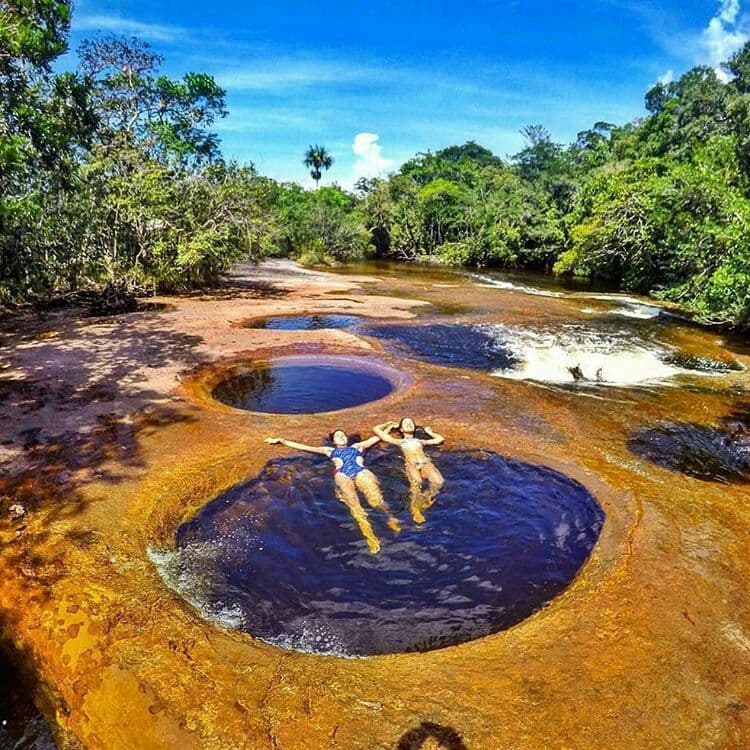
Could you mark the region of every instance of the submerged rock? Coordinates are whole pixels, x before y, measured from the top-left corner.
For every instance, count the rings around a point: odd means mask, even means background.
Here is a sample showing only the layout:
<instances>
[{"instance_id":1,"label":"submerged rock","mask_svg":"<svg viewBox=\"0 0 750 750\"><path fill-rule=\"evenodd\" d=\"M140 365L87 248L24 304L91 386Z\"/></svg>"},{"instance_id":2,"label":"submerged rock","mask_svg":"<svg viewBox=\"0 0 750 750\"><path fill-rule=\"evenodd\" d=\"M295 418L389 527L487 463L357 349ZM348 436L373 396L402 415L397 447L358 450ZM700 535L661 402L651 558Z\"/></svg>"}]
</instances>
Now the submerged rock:
<instances>
[{"instance_id":1,"label":"submerged rock","mask_svg":"<svg viewBox=\"0 0 750 750\"><path fill-rule=\"evenodd\" d=\"M750 482L750 442L746 437L744 424L741 430L737 427L718 427L691 423L665 422L655 426L640 428L629 439L629 447L632 452L663 468L702 480L725 483L739 483Z\"/></svg>"},{"instance_id":2,"label":"submerged rock","mask_svg":"<svg viewBox=\"0 0 750 750\"><path fill-rule=\"evenodd\" d=\"M24 506L20 504L14 504L9 507L8 512L10 517L12 521L18 521L24 518L28 514Z\"/></svg>"}]
</instances>

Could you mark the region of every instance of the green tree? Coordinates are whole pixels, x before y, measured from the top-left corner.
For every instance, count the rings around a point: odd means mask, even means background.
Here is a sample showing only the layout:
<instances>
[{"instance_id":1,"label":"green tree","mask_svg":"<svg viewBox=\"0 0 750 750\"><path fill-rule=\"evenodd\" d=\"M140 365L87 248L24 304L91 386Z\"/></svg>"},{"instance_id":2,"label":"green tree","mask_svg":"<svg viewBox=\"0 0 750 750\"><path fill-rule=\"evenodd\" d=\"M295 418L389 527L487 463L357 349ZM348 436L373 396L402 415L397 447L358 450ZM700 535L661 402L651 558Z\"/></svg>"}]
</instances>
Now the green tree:
<instances>
[{"instance_id":1,"label":"green tree","mask_svg":"<svg viewBox=\"0 0 750 750\"><path fill-rule=\"evenodd\" d=\"M176 167L198 166L216 160L220 155L217 136L209 130L218 118L226 117L225 92L208 74L188 73L177 81L158 73L163 59L152 51L148 44L138 39L107 36L83 42L79 49L81 71L92 81L94 103L100 118L97 142L118 150L124 141L138 144L150 157L175 162Z\"/></svg>"},{"instance_id":2,"label":"green tree","mask_svg":"<svg viewBox=\"0 0 750 750\"><path fill-rule=\"evenodd\" d=\"M484 147L472 140L470 140L460 146L451 146L441 150L436 153L437 158L449 161L458 162L464 159L471 161L482 166L502 166L503 162L501 158L497 156L490 150Z\"/></svg>"},{"instance_id":3,"label":"green tree","mask_svg":"<svg viewBox=\"0 0 750 750\"><path fill-rule=\"evenodd\" d=\"M317 189L322 175L322 170L327 170L331 168L334 163L334 159L328 152L325 147L316 144L309 146L304 156L303 164L310 169L311 176L315 181Z\"/></svg>"},{"instance_id":4,"label":"green tree","mask_svg":"<svg viewBox=\"0 0 750 750\"><path fill-rule=\"evenodd\" d=\"M527 146L513 157L513 161L520 177L544 190L564 213L569 210L575 189L575 183L570 155L560 144L553 141L549 132L541 125L529 125L520 132L527 140Z\"/></svg>"},{"instance_id":5,"label":"green tree","mask_svg":"<svg viewBox=\"0 0 750 750\"><path fill-rule=\"evenodd\" d=\"M309 191L294 183L288 183L280 186L276 207L276 242L280 251L311 265L326 264L363 258L371 250L370 237L363 217L357 206L356 197L336 186L325 187L315 191Z\"/></svg>"},{"instance_id":6,"label":"green tree","mask_svg":"<svg viewBox=\"0 0 750 750\"><path fill-rule=\"evenodd\" d=\"M51 64L66 48L70 17L70 2L11 0L0 4L0 298L8 299L45 293L54 283L54 276L68 249L48 240L55 235L50 228L60 214L60 195L75 184L75 153L86 146L96 123L89 101L86 81L70 73L52 74Z\"/></svg>"}]
</instances>

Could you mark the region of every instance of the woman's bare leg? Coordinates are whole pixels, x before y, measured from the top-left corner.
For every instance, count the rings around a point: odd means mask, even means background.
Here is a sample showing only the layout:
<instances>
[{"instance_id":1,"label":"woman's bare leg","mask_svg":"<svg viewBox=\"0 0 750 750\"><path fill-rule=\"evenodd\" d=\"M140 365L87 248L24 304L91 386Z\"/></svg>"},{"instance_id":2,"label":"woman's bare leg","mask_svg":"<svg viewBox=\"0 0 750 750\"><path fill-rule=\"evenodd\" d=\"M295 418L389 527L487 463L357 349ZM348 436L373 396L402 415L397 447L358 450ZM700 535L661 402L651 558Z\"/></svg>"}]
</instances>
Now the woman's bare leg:
<instances>
[{"instance_id":1,"label":"woman's bare leg","mask_svg":"<svg viewBox=\"0 0 750 750\"><path fill-rule=\"evenodd\" d=\"M424 523L425 518L422 512L424 503L423 494L423 480L419 469L407 460L405 463L405 470L409 484L410 492L410 509L414 522L418 524Z\"/></svg>"},{"instance_id":2,"label":"woman's bare leg","mask_svg":"<svg viewBox=\"0 0 750 750\"><path fill-rule=\"evenodd\" d=\"M388 518L387 524L394 532L398 533L401 529L399 521L391 514L387 505L383 497L379 482L374 474L370 471L366 469L357 474L354 480L357 488L361 491L370 506L384 512Z\"/></svg>"},{"instance_id":3,"label":"woman's bare leg","mask_svg":"<svg viewBox=\"0 0 750 750\"><path fill-rule=\"evenodd\" d=\"M338 499L342 502L347 505L352 516L358 525L363 536L372 554L377 554L380 549L380 542L375 534L358 497L355 484L353 480L339 472L335 474L334 479L336 486L336 494Z\"/></svg>"},{"instance_id":4,"label":"woman's bare leg","mask_svg":"<svg viewBox=\"0 0 750 750\"><path fill-rule=\"evenodd\" d=\"M429 508L434 502L438 494L442 488L445 482L444 477L434 464L428 459L426 463L421 469L421 477L427 481L429 486L425 496L425 509Z\"/></svg>"}]
</instances>

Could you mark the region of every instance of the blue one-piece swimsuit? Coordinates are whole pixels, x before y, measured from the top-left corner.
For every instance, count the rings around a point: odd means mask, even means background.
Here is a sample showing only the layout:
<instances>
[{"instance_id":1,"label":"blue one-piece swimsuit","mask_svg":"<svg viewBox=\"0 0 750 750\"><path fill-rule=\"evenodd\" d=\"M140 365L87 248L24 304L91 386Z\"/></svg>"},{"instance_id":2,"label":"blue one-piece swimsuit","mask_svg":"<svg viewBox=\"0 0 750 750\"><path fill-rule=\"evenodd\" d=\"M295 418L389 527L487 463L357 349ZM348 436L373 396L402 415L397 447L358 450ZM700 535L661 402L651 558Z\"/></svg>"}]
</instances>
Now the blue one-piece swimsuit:
<instances>
[{"instance_id":1,"label":"blue one-piece swimsuit","mask_svg":"<svg viewBox=\"0 0 750 750\"><path fill-rule=\"evenodd\" d=\"M330 456L331 459L337 458L342 461L342 465L336 468L336 472L340 472L350 479L354 479L360 472L364 470L364 467L358 463L358 460L363 454L360 450L352 446L334 448Z\"/></svg>"}]
</instances>

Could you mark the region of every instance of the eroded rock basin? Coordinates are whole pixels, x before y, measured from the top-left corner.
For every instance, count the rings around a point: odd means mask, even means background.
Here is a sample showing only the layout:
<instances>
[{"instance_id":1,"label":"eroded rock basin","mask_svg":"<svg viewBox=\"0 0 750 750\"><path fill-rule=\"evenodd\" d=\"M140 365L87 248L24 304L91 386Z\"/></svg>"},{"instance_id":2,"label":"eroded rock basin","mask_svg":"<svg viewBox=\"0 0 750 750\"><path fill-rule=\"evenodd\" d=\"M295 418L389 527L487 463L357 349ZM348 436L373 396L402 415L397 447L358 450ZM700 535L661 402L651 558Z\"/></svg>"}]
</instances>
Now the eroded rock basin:
<instances>
[{"instance_id":1,"label":"eroded rock basin","mask_svg":"<svg viewBox=\"0 0 750 750\"><path fill-rule=\"evenodd\" d=\"M354 315L332 314L309 314L302 315L273 316L251 320L245 323L245 327L269 330L279 330L298 331L336 329L342 329L351 328L360 322L362 317Z\"/></svg>"},{"instance_id":2,"label":"eroded rock basin","mask_svg":"<svg viewBox=\"0 0 750 750\"><path fill-rule=\"evenodd\" d=\"M248 411L282 414L304 414L337 411L384 398L394 390L400 376L390 368L353 358L337 357L311 357L299 356L276 358L235 368L231 375L214 386L211 396L225 404Z\"/></svg>"},{"instance_id":3,"label":"eroded rock basin","mask_svg":"<svg viewBox=\"0 0 750 750\"><path fill-rule=\"evenodd\" d=\"M679 422L663 422L656 425L640 427L632 434L628 443L631 450L637 455L659 466L708 482L749 484L750 480L750 404L744 404L737 407L733 413L722 418L714 425Z\"/></svg>"},{"instance_id":4,"label":"eroded rock basin","mask_svg":"<svg viewBox=\"0 0 750 750\"><path fill-rule=\"evenodd\" d=\"M299 651L356 656L442 648L485 636L521 622L568 586L594 546L605 516L587 489L556 471L504 458L490 451L444 451L434 459L447 484L416 523L410 515L409 490L399 454L382 450L367 463L378 477L392 512L403 522L400 534L386 527L386 516L373 508L367 513L383 548L371 555L347 507L335 499L335 488L326 459L301 457L271 460L256 478L221 495L178 531L176 551L152 555L167 583L190 600L204 616L241 629L272 644Z\"/></svg>"}]
</instances>

